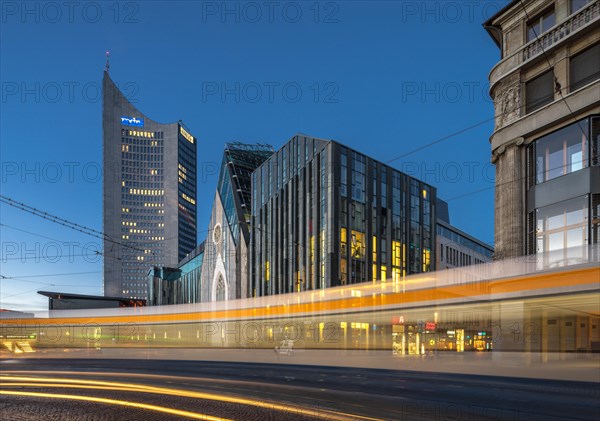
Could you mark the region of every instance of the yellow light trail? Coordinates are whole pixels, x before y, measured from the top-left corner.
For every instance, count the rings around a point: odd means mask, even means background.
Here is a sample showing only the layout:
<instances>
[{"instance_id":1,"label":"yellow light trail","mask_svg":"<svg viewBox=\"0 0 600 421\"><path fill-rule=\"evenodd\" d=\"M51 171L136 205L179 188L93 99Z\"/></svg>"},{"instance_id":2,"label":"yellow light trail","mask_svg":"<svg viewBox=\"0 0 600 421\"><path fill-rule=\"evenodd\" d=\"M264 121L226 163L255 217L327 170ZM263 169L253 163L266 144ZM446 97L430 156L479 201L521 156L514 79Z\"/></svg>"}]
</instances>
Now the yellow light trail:
<instances>
[{"instance_id":1,"label":"yellow light trail","mask_svg":"<svg viewBox=\"0 0 600 421\"><path fill-rule=\"evenodd\" d=\"M0 376L0 387L22 386L37 387L53 387L112 390L159 394L210 400L258 407L265 409L287 412L337 421L345 421L353 419L360 419L377 421L377 418L373 418L320 409L318 414L313 411L297 407L291 407L271 402L265 402L247 398L242 398L203 392L197 392L185 390L128 383L88 380L57 378L41 378L17 376Z\"/></svg>"},{"instance_id":2,"label":"yellow light trail","mask_svg":"<svg viewBox=\"0 0 600 421\"><path fill-rule=\"evenodd\" d=\"M404 292L390 292L369 297L364 294L359 297L353 297L330 299L323 301L306 301L298 303L268 305L257 307L238 307L239 303L232 301L232 309L178 313L117 315L110 316L99 314L94 316L58 317L51 319L28 318L2 321L3 325L9 326L16 323L20 326L37 325L47 323L55 325L61 324L92 325L114 323L170 323L192 321L234 320L281 316L290 316L294 314L318 314L335 311L352 311L356 308L379 308L383 306L426 303L438 300L471 299L484 295L491 299L496 295L525 292L540 292L552 288L560 289L588 285L597 286L597 280L600 275L600 268L596 267L585 268L549 273L539 273L491 279L474 283L464 283L448 285L432 286ZM366 292L373 286L363 285L348 287L340 291L349 292L353 289L360 289ZM431 277L413 279L407 279L407 283L420 284ZM273 296L273 300L280 300L286 297ZM474 285L480 286L480 289L473 289ZM309 294L316 294L312 290ZM389 286L394 286L390 281Z\"/></svg>"},{"instance_id":3,"label":"yellow light trail","mask_svg":"<svg viewBox=\"0 0 600 421\"><path fill-rule=\"evenodd\" d=\"M203 414L180 410L154 405L135 402L96 397L82 396L66 394L55 394L36 392L10 391L0 390L0 395L9 395L35 397L39 397L57 399L64 399L75 400L108 404L139 408L191 418L209 421L233 421L233 420L220 417L214 417L207 414Z\"/></svg>"}]
</instances>

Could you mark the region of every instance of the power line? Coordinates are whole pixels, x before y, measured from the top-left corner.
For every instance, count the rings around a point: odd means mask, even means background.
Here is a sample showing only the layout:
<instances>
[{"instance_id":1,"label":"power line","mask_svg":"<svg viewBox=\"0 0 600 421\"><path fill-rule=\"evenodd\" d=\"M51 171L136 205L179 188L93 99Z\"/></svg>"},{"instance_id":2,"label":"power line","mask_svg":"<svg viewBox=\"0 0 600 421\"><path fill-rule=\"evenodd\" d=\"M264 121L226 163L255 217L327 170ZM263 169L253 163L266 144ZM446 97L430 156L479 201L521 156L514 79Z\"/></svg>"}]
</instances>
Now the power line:
<instances>
[{"instance_id":1,"label":"power line","mask_svg":"<svg viewBox=\"0 0 600 421\"><path fill-rule=\"evenodd\" d=\"M116 241L108 237L108 235L89 227L75 223L40 210L2 195L0 195L0 201L11 206L34 215L82 233L111 243L123 246L127 248L141 252L145 252L146 251L121 242Z\"/></svg>"},{"instance_id":2,"label":"power line","mask_svg":"<svg viewBox=\"0 0 600 421\"><path fill-rule=\"evenodd\" d=\"M458 131L450 134L404 153L386 162L386 163L390 163L404 157L420 151L478 127L491 121L500 116L514 112L511 110L510 112L495 114L494 117L481 121ZM554 67L551 63L549 58L543 45L540 42L540 48L545 59L553 74L556 92L560 95L561 99L564 103L574 121L578 120L564 96L562 92L562 88L558 80L554 71ZM520 4L529 22L531 20L522 0L520 0ZM534 28L532 28L537 41L539 41L539 36ZM517 108L520 110L525 107L526 103ZM580 129L583 133L583 130L580 126Z\"/></svg>"},{"instance_id":3,"label":"power line","mask_svg":"<svg viewBox=\"0 0 600 421\"><path fill-rule=\"evenodd\" d=\"M66 256L59 255L61 256L30 256L28 251L25 256L17 257L4 257L0 259L0 260L4 261L9 260L20 260L49 258L52 260L59 258L66 257L87 257L99 255L105 258L112 258L118 260L123 260L119 257L111 256L107 256L100 250L94 250L91 252L79 254L69 254ZM0 223L0 227L4 227L8 228L25 233L47 239L57 242L61 243L66 244L66 242L58 239L41 234L25 230L6 224ZM81 247L80 245L76 244L70 244L74 247Z\"/></svg>"},{"instance_id":4,"label":"power line","mask_svg":"<svg viewBox=\"0 0 600 421\"><path fill-rule=\"evenodd\" d=\"M538 45L540 46L543 55L552 73L554 79L555 87L555 91L560 95L561 99L567 108L571 117L572 117L575 122L577 122L577 118L566 100L562 93L562 88L557 78L554 70L554 66L552 65L542 42ZM528 13L522 0L519 0L519 3L525 14L528 21L532 21ZM539 35L533 26L532 28L533 32L537 41L540 41ZM578 125L583 134L587 137L587 135L579 125Z\"/></svg>"},{"instance_id":5,"label":"power line","mask_svg":"<svg viewBox=\"0 0 600 421\"><path fill-rule=\"evenodd\" d=\"M462 198L491 189L511 184L516 182L525 180L529 178L531 174L527 174L524 176L520 177L500 183L495 183L494 185L486 187L469 192L453 197L449 199L444 199L444 201L448 202ZM565 164L552 168L544 170L543 172L547 173L570 166L576 164L586 163L588 161L585 159L581 159L583 160Z\"/></svg>"},{"instance_id":6,"label":"power line","mask_svg":"<svg viewBox=\"0 0 600 421\"><path fill-rule=\"evenodd\" d=\"M49 274L27 275L16 277L12 277L8 276L0 275L0 279L16 279L21 278L25 279L30 278L49 277L60 276L70 276L77 275L90 274L103 273L100 271L88 271L86 272L79 272L61 273Z\"/></svg>"},{"instance_id":7,"label":"power line","mask_svg":"<svg viewBox=\"0 0 600 421\"><path fill-rule=\"evenodd\" d=\"M427 148L464 133L487 123L494 120L497 117L495 116L479 122L455 132L416 148L404 153L389 160L385 162L387 164Z\"/></svg>"},{"instance_id":8,"label":"power line","mask_svg":"<svg viewBox=\"0 0 600 421\"><path fill-rule=\"evenodd\" d=\"M0 259L0 261L19 260L32 260L30 259L45 260L49 262L49 263L53 263L63 258L68 257L68 258L75 257L90 257L102 255L102 252L97 251L93 253L83 254L70 254L63 256L61 255L49 256L27 255L19 257L4 257ZM109 257L121 260L121 258L109 256L104 257ZM95 263L94 261L90 263Z\"/></svg>"},{"instance_id":9,"label":"power line","mask_svg":"<svg viewBox=\"0 0 600 421\"><path fill-rule=\"evenodd\" d=\"M575 114L566 100L562 92L562 88L557 78L552 64L542 43L540 43L540 47L545 60L549 67L554 79L555 86L555 90L560 96L560 98L567 108L569 112L569 115L587 140L589 137L579 122ZM520 182L530 177L527 173L525 176L521 177L501 183L495 183L495 185L483 188L462 194L446 200L447 202L459 199L502 186L517 182ZM520 0L519 2L528 21L532 20L531 19L522 0ZM551 169L544 170L548 172L559 169L563 169L568 166L574 163L569 164L565 164ZM541 41L534 27L532 28L534 34L537 41ZM523 104L518 108L523 108L527 104ZM578 162L579 163L585 163L586 159Z\"/></svg>"},{"instance_id":10,"label":"power line","mask_svg":"<svg viewBox=\"0 0 600 421\"><path fill-rule=\"evenodd\" d=\"M8 228L25 233L54 241L59 242L66 243L66 242L50 237L40 234L25 230L9 225L2 223L0 223L0 227L4 227Z\"/></svg>"}]
</instances>

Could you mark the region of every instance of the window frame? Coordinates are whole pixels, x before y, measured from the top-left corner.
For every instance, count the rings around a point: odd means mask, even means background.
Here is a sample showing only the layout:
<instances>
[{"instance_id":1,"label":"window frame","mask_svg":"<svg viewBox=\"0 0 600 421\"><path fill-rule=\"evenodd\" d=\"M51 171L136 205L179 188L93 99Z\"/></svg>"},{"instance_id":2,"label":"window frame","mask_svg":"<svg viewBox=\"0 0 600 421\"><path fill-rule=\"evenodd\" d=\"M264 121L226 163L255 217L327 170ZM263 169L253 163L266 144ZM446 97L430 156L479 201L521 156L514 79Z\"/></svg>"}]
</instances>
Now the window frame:
<instances>
[{"instance_id":1,"label":"window frame","mask_svg":"<svg viewBox=\"0 0 600 421\"><path fill-rule=\"evenodd\" d=\"M542 207L537 208L533 211L535 228L533 234L535 236L533 240L534 246L535 254L544 253L555 253L562 251L565 258L574 254L572 247L569 253L568 240L569 232L576 230L581 230L583 235L582 241L580 245L574 247L581 247L583 250L590 242L590 194L586 194ZM543 226L541 230L539 226L540 216L540 212L550 207L556 207L562 204L563 211L552 216L552 218L563 218L563 224L557 227L549 228L546 225L550 217L546 216L543 220ZM569 223L567 209L568 203L578 203L583 204L582 213L582 220L575 223ZM550 250L551 235L558 235L562 236L562 247L555 250ZM540 251L540 242L543 242L543 249ZM573 209L580 209L577 206Z\"/></svg>"},{"instance_id":2,"label":"window frame","mask_svg":"<svg viewBox=\"0 0 600 421\"><path fill-rule=\"evenodd\" d=\"M600 42L595 43L595 44L588 46L570 57L569 58L569 91L570 93L580 89L599 80L600 80L600 72L596 72L596 78L588 80L587 79L583 79L577 82L574 82L573 77L573 62L580 57L594 49L599 49L598 53L600 54ZM592 57L594 57L592 53Z\"/></svg>"},{"instance_id":3,"label":"window frame","mask_svg":"<svg viewBox=\"0 0 600 421\"><path fill-rule=\"evenodd\" d=\"M576 10L574 7L575 3L575 0L570 0L569 9L569 13L570 15L575 13L580 10L584 8L589 4L593 2L593 0L578 0L582 2L580 8L579 6Z\"/></svg>"},{"instance_id":4,"label":"window frame","mask_svg":"<svg viewBox=\"0 0 600 421\"><path fill-rule=\"evenodd\" d=\"M553 5L540 13L534 18L526 22L525 35L525 43L531 42L538 38L543 34L547 32L556 25L556 11L553 3ZM550 27L544 29L544 23L551 14L554 21ZM533 37L530 38L530 32L536 24L539 24L540 31L533 31Z\"/></svg>"},{"instance_id":5,"label":"window frame","mask_svg":"<svg viewBox=\"0 0 600 421\"><path fill-rule=\"evenodd\" d=\"M527 162L527 189L528 189L560 177L580 171L593 165L592 160L592 147L591 134L592 119L597 115L590 115L575 122L560 128L535 139L529 144L526 158ZM557 176L548 178L548 172L557 168L548 168L548 160L544 159L544 168L540 168L538 164L538 154L541 142L558 133L570 127L577 132L583 131L582 136L585 132L585 139L581 138L582 148L582 153L581 168L569 171ZM566 142L572 139L562 139L562 149L561 147L563 159L562 164L567 169L574 162L568 162L568 150L569 146ZM542 174L542 181L539 181L540 174Z\"/></svg>"},{"instance_id":6,"label":"window frame","mask_svg":"<svg viewBox=\"0 0 600 421\"><path fill-rule=\"evenodd\" d=\"M527 115L542 108L547 105L555 101L554 96L555 89L554 88L554 68L549 69L531 78L525 82L525 114ZM538 104L534 104L530 105L529 101L530 95L528 92L528 87L531 86L530 84L543 78L549 75L551 76L551 86L550 91L552 94L548 99L543 101Z\"/></svg>"}]
</instances>

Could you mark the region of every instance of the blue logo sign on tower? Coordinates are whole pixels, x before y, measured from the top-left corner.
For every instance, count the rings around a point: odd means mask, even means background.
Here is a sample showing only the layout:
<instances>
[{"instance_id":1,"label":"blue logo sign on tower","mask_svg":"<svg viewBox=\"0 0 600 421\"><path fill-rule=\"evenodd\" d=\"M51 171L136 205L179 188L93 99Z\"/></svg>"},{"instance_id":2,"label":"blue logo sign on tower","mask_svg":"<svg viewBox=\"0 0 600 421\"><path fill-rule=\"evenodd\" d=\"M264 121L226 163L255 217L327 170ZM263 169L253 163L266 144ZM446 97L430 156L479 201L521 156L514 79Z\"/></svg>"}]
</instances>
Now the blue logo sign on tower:
<instances>
[{"instance_id":1,"label":"blue logo sign on tower","mask_svg":"<svg viewBox=\"0 0 600 421\"><path fill-rule=\"evenodd\" d=\"M139 118L123 116L121 118L121 124L124 125L130 126L143 127L144 125L144 119L142 118L137 119Z\"/></svg>"}]
</instances>

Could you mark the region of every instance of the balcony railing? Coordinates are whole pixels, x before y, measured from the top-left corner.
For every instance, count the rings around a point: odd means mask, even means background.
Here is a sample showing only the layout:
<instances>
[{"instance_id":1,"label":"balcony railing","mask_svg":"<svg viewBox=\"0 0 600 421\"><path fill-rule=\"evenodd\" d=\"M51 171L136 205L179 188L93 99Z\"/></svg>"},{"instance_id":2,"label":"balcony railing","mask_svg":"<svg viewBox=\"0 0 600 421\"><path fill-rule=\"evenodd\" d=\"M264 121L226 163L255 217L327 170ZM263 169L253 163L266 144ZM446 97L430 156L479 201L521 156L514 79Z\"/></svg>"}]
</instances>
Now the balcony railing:
<instances>
[{"instance_id":1,"label":"balcony railing","mask_svg":"<svg viewBox=\"0 0 600 421\"><path fill-rule=\"evenodd\" d=\"M559 42L563 39L589 25L593 22L597 20L600 15L600 2L596 1L574 14L556 27L541 35L535 40L526 45L523 50L523 62L527 61L541 54L548 49Z\"/></svg>"}]
</instances>

